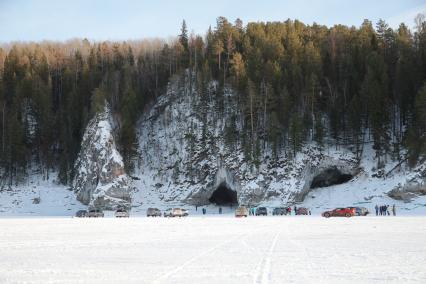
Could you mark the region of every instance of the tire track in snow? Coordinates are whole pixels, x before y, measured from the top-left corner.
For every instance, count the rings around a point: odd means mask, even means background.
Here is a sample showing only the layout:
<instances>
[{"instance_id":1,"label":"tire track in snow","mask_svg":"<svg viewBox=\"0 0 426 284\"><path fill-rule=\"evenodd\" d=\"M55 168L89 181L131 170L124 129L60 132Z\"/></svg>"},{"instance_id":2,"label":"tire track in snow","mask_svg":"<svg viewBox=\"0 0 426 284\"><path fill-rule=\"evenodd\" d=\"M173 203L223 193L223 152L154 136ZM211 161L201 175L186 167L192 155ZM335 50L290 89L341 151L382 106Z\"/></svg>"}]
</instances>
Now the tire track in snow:
<instances>
[{"instance_id":1,"label":"tire track in snow","mask_svg":"<svg viewBox=\"0 0 426 284\"><path fill-rule=\"evenodd\" d=\"M243 234L237 235L237 236L229 240L227 240L216 245L212 247L206 251L195 256L186 261L182 264L178 266L170 271L157 278L152 282L150 283L162 283L160 282L169 278L173 275L181 271L191 264L203 257L208 255L212 253L221 247L228 244L240 239L246 235L245 233Z\"/></svg>"},{"instance_id":2,"label":"tire track in snow","mask_svg":"<svg viewBox=\"0 0 426 284\"><path fill-rule=\"evenodd\" d=\"M256 269L256 272L254 276L253 281L254 284L258 284L259 283L264 284L268 283L271 277L271 266L272 256L277 243L279 237L281 233L281 231L277 231L279 232L276 232L267 251L265 251L262 259L259 263Z\"/></svg>"}]
</instances>

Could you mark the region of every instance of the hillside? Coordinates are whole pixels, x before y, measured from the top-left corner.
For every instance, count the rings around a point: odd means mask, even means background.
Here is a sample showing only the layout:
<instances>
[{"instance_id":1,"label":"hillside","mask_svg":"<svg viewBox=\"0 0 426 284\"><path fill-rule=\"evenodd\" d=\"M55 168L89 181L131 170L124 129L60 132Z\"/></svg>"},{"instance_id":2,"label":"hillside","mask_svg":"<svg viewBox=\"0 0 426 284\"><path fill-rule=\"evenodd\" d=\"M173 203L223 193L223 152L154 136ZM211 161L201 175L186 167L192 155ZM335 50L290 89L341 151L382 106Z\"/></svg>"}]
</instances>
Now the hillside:
<instances>
[{"instance_id":1,"label":"hillside","mask_svg":"<svg viewBox=\"0 0 426 284\"><path fill-rule=\"evenodd\" d=\"M381 19L375 24L365 19L359 27L312 25L289 19L282 22L243 22L238 19L233 23L223 17L218 17L216 25L203 35L190 34L184 20L177 37L169 40L147 40L122 42L78 40L60 43L50 42L5 44L0 47L0 143L0 203L4 212L46 212L37 206L66 198L74 201L65 202L71 211L79 207L74 198L86 205L112 209L118 206L133 206L142 212L147 205L167 207L177 204L188 206L212 206L305 204L317 209L352 204L398 203L401 208L423 210L425 191L426 127L426 21L419 16L414 31L403 24L394 29ZM26 200L42 193L48 195L39 202Z\"/></svg>"},{"instance_id":2,"label":"hillside","mask_svg":"<svg viewBox=\"0 0 426 284\"><path fill-rule=\"evenodd\" d=\"M225 200L210 200L216 191L226 190L236 191L238 204L278 206L286 204L296 204L305 205L317 210L350 204L361 204L372 209L375 204L397 204L402 209L425 212L426 197L414 195L404 200L394 200L386 194L394 189L401 189L410 182L411 185L424 186L425 163L411 170L404 162L398 169L394 169L398 162L390 159L383 169L377 170L372 143L365 143L362 154L359 159L347 148L336 150L333 146L321 150L315 142L308 143L294 159L291 154L281 153L277 158L272 158L271 148L263 152L259 167L252 166L246 159L239 138L230 147L225 141L226 126L238 112L235 90L227 89L223 98L225 107L222 114L216 113L217 105L213 100L206 104L204 120L200 112L203 108L194 83L190 83L191 76L187 74L170 82L166 95L160 96L149 112L141 118L138 128L140 158L139 167L134 174L139 178L133 182L138 191L134 195L134 203L147 205L187 204L200 206L218 203L224 205L234 202L230 195L224 194ZM314 179L330 169L336 169L342 173L350 176L346 183L311 189ZM209 94L213 99L218 96L215 83L210 83ZM234 131L242 131L241 120L236 119ZM332 182L334 177L328 177Z\"/></svg>"}]
</instances>

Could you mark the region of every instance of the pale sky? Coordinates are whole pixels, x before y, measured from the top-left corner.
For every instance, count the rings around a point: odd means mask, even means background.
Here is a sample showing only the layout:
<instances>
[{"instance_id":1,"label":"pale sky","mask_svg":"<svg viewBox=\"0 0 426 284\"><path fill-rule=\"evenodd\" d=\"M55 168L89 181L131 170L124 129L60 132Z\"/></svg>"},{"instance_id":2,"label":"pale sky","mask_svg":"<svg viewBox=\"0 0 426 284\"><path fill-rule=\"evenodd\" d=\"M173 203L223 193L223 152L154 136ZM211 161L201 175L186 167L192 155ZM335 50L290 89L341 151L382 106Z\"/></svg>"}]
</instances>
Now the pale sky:
<instances>
[{"instance_id":1,"label":"pale sky","mask_svg":"<svg viewBox=\"0 0 426 284\"><path fill-rule=\"evenodd\" d=\"M426 0L297 0L291 1L281 0L238 0L234 1L226 0L203 1L199 0L115 0L0 0L0 42L20 41L65 40L73 38L87 38L91 40L120 40L176 36L179 32L182 19L186 20L189 30L203 35L210 25L214 28L217 16L226 16L232 23L237 18L241 18L245 24L250 21L283 21L287 19L298 19L307 24L315 22L329 26L340 24L359 26L365 18L375 23L381 18L387 21L392 27L396 28L400 22L405 22L410 28L414 26L414 18L417 13L426 13Z\"/></svg>"}]
</instances>

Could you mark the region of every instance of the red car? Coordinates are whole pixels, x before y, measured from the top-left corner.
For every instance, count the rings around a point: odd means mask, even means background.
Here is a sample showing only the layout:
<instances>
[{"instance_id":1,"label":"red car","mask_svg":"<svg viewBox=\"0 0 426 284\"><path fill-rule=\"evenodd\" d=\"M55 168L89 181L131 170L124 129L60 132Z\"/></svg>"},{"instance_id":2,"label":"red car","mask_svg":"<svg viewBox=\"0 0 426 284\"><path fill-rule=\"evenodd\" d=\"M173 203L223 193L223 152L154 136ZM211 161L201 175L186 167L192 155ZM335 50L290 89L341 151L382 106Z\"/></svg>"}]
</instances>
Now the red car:
<instances>
[{"instance_id":1,"label":"red car","mask_svg":"<svg viewBox=\"0 0 426 284\"><path fill-rule=\"evenodd\" d=\"M330 211L326 211L322 213L322 216L327 218L332 217L350 217L355 216L356 211L355 208L337 208Z\"/></svg>"}]
</instances>

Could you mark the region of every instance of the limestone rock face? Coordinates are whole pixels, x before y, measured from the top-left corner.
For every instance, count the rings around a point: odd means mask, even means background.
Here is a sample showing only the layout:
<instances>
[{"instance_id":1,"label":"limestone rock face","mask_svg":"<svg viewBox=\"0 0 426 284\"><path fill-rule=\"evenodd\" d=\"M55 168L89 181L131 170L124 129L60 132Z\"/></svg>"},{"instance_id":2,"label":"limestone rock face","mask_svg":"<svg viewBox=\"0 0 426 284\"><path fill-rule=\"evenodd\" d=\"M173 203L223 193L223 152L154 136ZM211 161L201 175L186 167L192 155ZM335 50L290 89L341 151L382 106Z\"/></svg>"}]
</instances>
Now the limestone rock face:
<instances>
[{"instance_id":1,"label":"limestone rock face","mask_svg":"<svg viewBox=\"0 0 426 284\"><path fill-rule=\"evenodd\" d=\"M73 181L73 190L76 192L78 200L87 205L110 210L120 206L130 207L131 197L131 180L125 172L122 158L120 154L117 150L113 134L112 121L112 117L108 105L106 105L103 112L97 114L89 123L84 134L80 152L75 164L75 168L76 174Z\"/></svg>"},{"instance_id":2,"label":"limestone rock face","mask_svg":"<svg viewBox=\"0 0 426 284\"><path fill-rule=\"evenodd\" d=\"M310 184L319 171L335 166L341 173L352 175L357 165L355 156L348 151L321 151L315 144L305 146L297 156L293 157L283 150L275 154L270 146L262 147L257 167L246 153L247 146L243 140L246 134L243 129L245 121L243 112L237 103L244 94L239 94L227 85L222 91L216 82L211 82L202 89L197 85L195 76L187 72L185 75L171 80L166 93L159 97L155 103L142 116L138 127L140 162L135 174L141 178L137 181L141 203L145 203L152 199L152 205L160 202L199 205L211 204L211 199L215 191L224 187L236 193L239 204L255 205L267 202L271 204L284 204L301 200L310 190ZM159 196L158 201L151 197L155 195Z\"/></svg>"}]
</instances>

